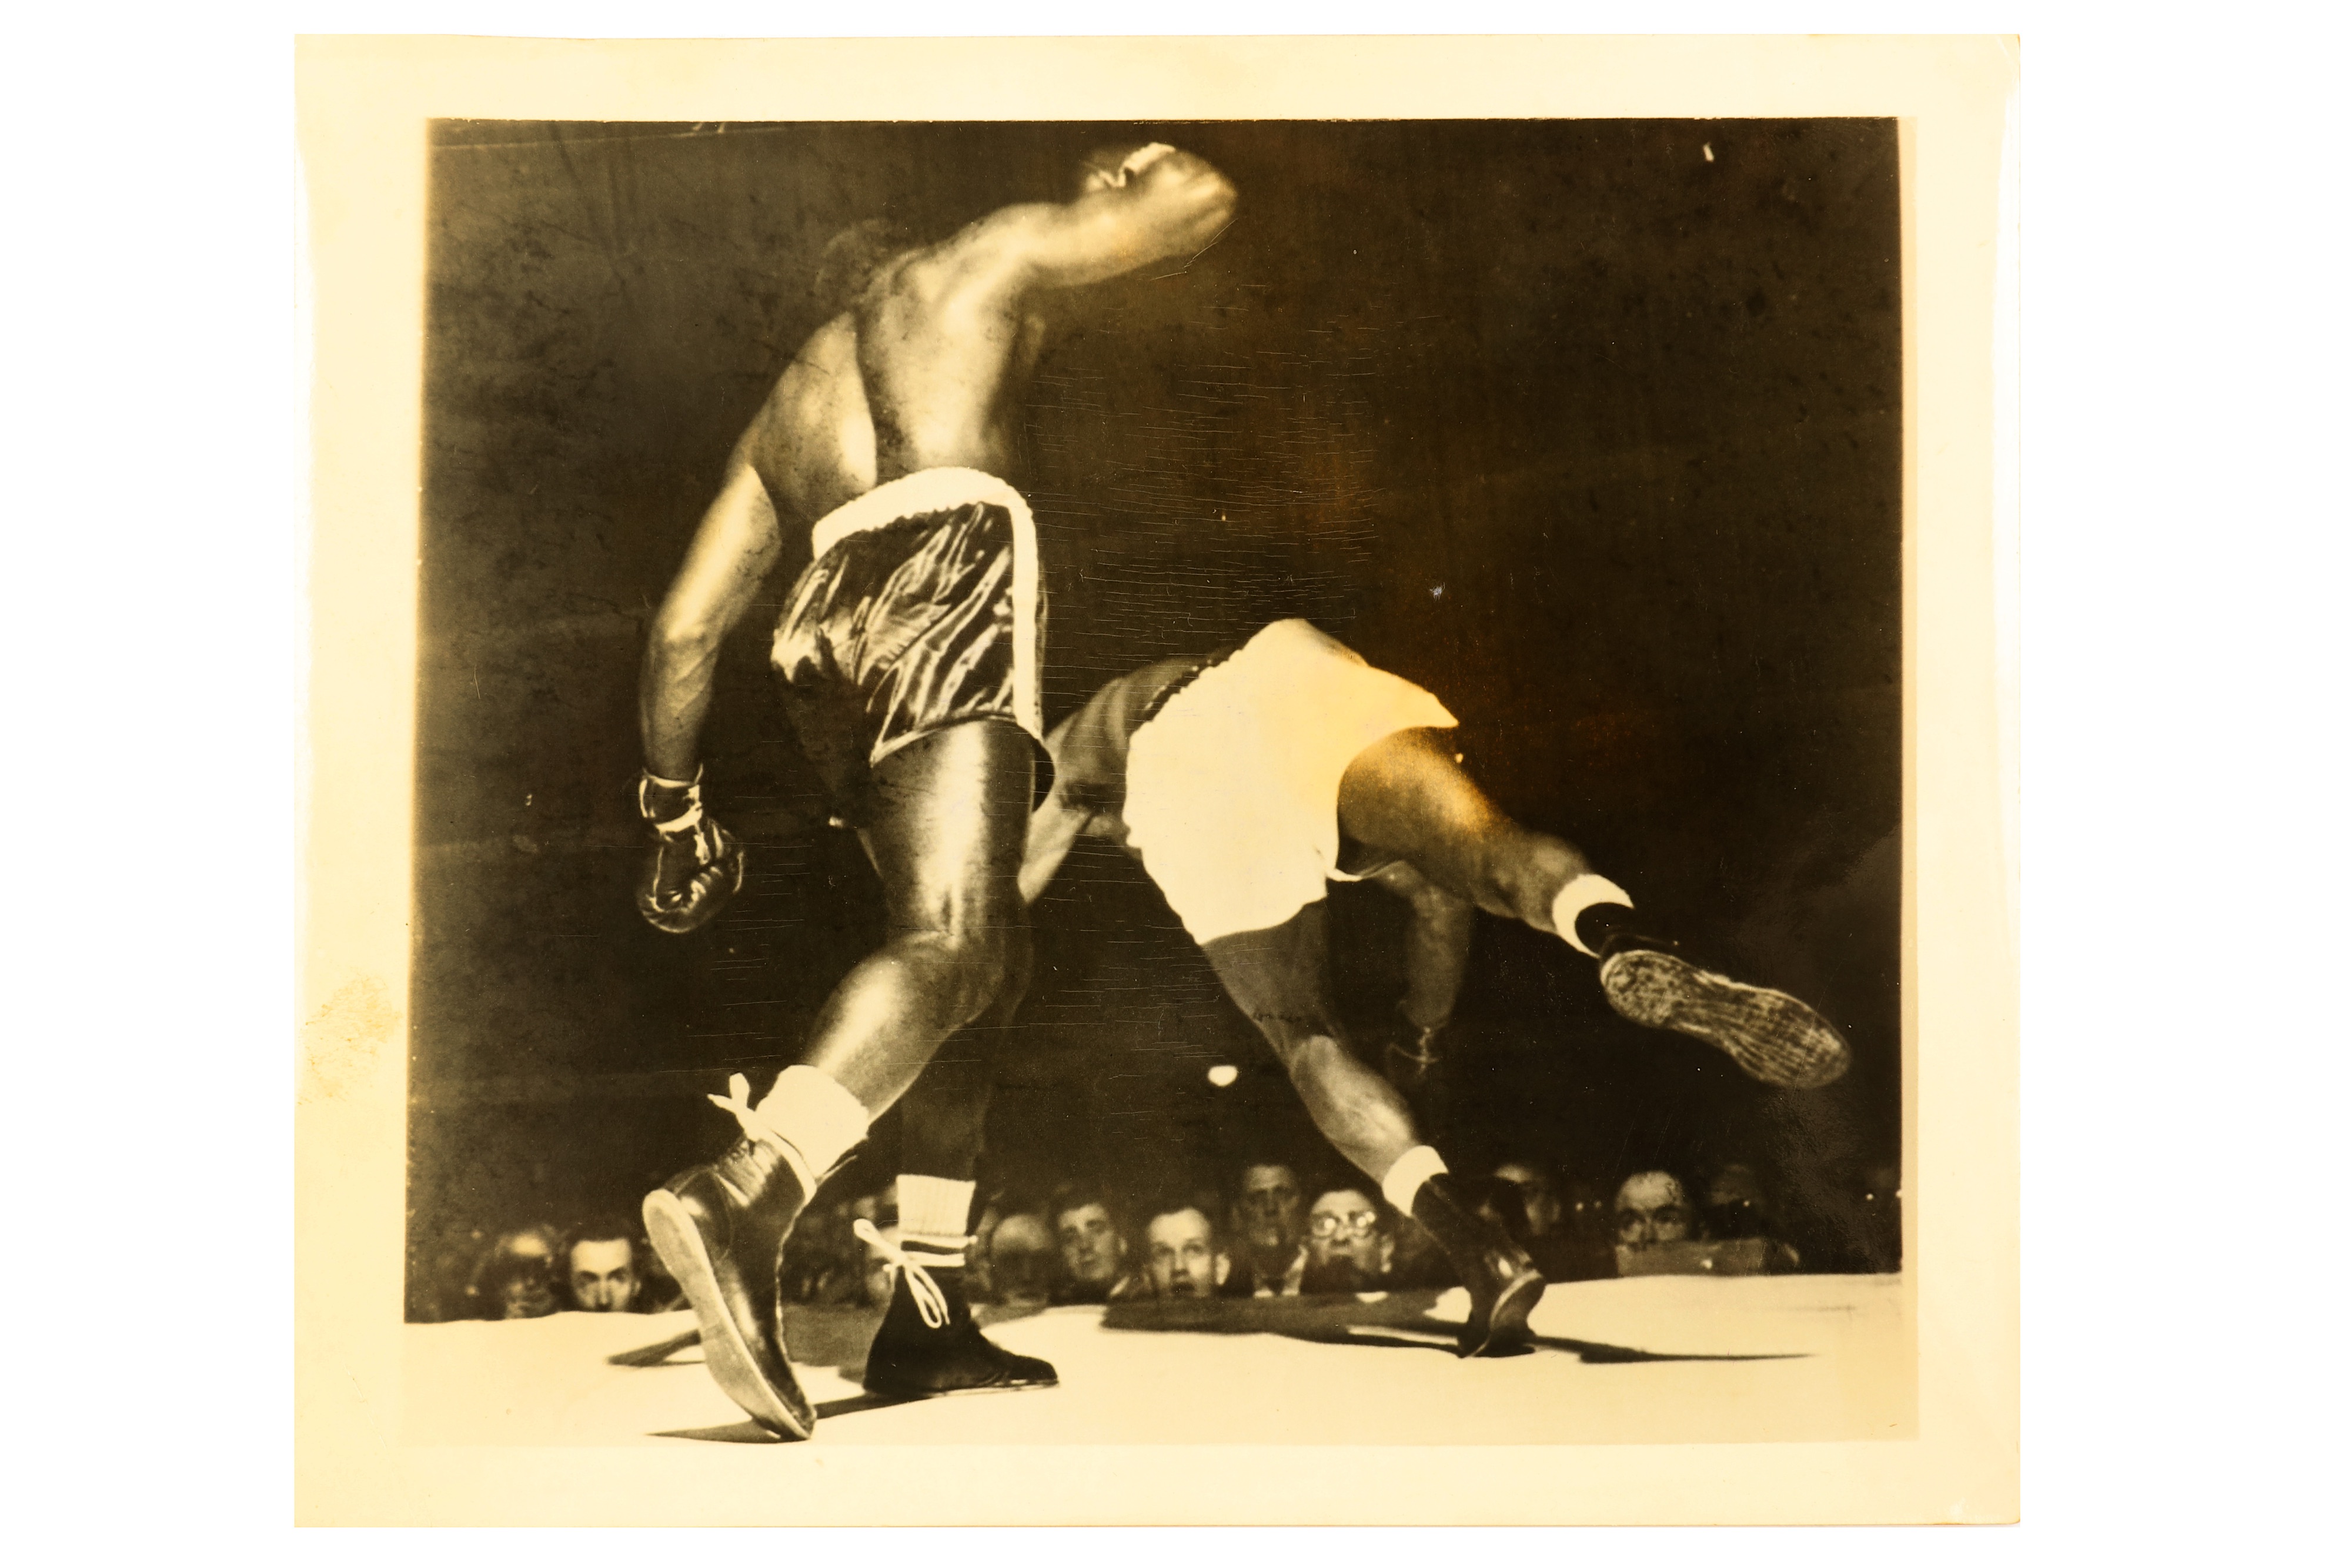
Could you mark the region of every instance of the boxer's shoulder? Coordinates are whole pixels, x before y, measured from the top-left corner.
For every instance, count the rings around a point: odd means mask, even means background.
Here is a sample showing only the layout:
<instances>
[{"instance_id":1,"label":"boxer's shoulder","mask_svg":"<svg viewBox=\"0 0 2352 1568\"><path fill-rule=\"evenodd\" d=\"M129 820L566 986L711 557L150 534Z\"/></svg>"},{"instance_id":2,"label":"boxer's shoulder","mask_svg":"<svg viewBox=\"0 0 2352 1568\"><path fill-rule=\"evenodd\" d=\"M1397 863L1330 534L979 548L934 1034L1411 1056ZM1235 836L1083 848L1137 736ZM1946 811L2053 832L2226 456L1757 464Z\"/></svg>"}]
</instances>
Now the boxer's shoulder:
<instances>
[{"instance_id":1,"label":"boxer's shoulder","mask_svg":"<svg viewBox=\"0 0 2352 1568\"><path fill-rule=\"evenodd\" d=\"M810 523L876 485L876 435L859 365L855 319L845 314L818 329L779 377L739 443L736 457L752 467L780 511Z\"/></svg>"}]
</instances>

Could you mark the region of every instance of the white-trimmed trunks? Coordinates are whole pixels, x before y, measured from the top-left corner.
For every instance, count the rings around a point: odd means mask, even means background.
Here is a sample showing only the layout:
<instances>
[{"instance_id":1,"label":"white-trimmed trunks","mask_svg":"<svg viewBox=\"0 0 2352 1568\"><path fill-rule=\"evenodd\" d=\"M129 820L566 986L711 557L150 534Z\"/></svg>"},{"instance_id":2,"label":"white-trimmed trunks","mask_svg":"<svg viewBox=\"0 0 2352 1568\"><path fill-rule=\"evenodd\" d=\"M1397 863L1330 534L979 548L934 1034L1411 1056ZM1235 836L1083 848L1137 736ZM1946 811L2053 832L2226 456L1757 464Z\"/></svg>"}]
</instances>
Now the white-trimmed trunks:
<instances>
[{"instance_id":1,"label":"white-trimmed trunks","mask_svg":"<svg viewBox=\"0 0 2352 1568\"><path fill-rule=\"evenodd\" d=\"M969 467L923 470L877 486L827 515L812 531L813 561L801 576L774 636L771 658L783 680L786 705L803 746L840 802L853 806L861 797L869 770L897 750L941 729L978 718L1008 717L1044 745L1039 676L1044 616L1034 520L1024 497L1002 479Z\"/></svg>"}]
</instances>

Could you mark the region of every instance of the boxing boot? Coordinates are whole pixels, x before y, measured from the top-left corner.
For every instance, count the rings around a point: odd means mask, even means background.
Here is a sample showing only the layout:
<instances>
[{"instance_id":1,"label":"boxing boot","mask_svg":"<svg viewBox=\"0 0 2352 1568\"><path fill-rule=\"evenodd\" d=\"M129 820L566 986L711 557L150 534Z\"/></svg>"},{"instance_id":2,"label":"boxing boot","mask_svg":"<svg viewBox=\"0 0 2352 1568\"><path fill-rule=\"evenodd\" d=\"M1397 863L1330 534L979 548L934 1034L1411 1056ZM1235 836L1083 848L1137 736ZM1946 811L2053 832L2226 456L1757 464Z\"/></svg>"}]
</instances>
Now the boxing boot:
<instances>
[{"instance_id":1,"label":"boxing boot","mask_svg":"<svg viewBox=\"0 0 2352 1568\"><path fill-rule=\"evenodd\" d=\"M698 1318L707 1366L722 1389L763 1427L791 1438L807 1438L816 1417L790 1365L782 1328L778 1273L784 1241L810 1197L777 1140L746 1113L743 1135L717 1161L685 1171L646 1197L642 1211L648 1234L667 1270L682 1287ZM743 1100L742 1080L737 1076L737 1101ZM735 1103L710 1097L732 1110Z\"/></svg>"},{"instance_id":2,"label":"boxing boot","mask_svg":"<svg viewBox=\"0 0 2352 1568\"><path fill-rule=\"evenodd\" d=\"M1528 1348L1528 1317L1544 1292L1546 1281L1527 1252L1494 1220L1477 1212L1464 1192L1461 1178L1446 1172L1430 1176L1413 1196L1412 1215L1439 1243L1471 1297L1470 1313L1461 1334L1459 1354L1465 1357L1516 1354Z\"/></svg>"},{"instance_id":3,"label":"boxing boot","mask_svg":"<svg viewBox=\"0 0 2352 1568\"><path fill-rule=\"evenodd\" d=\"M1685 1033L1725 1051L1749 1077L1782 1088L1814 1089L1836 1081L1850 1066L1851 1050L1835 1028L1806 1004L1787 993L1741 983L1689 962L1655 941L1620 936L1604 946L1598 978L1613 1010L1636 1024Z\"/></svg>"},{"instance_id":4,"label":"boxing boot","mask_svg":"<svg viewBox=\"0 0 2352 1568\"><path fill-rule=\"evenodd\" d=\"M1055 1367L1043 1360L1013 1354L992 1343L979 1331L964 1295L961 1268L926 1269L887 1243L867 1222L860 1220L856 1234L897 1265L897 1280L887 1312L869 1350L863 1384L871 1395L908 1397L1049 1387L1058 1382Z\"/></svg>"}]
</instances>

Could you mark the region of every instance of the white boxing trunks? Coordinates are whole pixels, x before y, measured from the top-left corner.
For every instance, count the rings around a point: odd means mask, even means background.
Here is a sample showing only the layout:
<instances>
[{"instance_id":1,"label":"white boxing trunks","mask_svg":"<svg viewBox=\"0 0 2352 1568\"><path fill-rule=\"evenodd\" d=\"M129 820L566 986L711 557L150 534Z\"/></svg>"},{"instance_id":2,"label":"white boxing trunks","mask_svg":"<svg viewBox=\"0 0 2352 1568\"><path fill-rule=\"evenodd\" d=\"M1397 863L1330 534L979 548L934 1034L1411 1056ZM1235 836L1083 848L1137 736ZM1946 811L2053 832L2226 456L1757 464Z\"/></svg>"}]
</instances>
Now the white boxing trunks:
<instances>
[{"instance_id":1,"label":"white boxing trunks","mask_svg":"<svg viewBox=\"0 0 2352 1568\"><path fill-rule=\"evenodd\" d=\"M1277 925L1325 895L1328 880L1351 880L1339 871L1338 789L1348 766L1369 746L1403 728L1454 728L1458 720L1427 691L1381 670L1301 619L1269 624L1229 659L1205 670L1131 737L1123 813L1130 844L1195 942Z\"/></svg>"}]
</instances>

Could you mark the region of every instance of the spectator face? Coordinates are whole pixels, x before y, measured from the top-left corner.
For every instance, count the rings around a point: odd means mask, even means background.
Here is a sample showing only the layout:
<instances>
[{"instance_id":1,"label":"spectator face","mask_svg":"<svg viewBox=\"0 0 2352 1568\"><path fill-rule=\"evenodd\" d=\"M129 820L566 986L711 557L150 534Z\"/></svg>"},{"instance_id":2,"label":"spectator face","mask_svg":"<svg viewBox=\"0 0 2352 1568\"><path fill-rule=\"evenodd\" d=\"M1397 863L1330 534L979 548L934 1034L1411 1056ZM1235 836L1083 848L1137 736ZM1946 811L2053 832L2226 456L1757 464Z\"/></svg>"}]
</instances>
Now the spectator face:
<instances>
[{"instance_id":1,"label":"spectator face","mask_svg":"<svg viewBox=\"0 0 2352 1568\"><path fill-rule=\"evenodd\" d=\"M1381 1230L1378 1207L1367 1195L1350 1187L1321 1194L1308 1211L1307 1225L1310 1264L1319 1270L1339 1261L1352 1264L1360 1277L1369 1282L1386 1273L1394 1242Z\"/></svg>"},{"instance_id":2,"label":"spectator face","mask_svg":"<svg viewBox=\"0 0 2352 1568\"><path fill-rule=\"evenodd\" d=\"M505 1280L500 1290L500 1310L502 1318L509 1320L530 1319L549 1315L557 1311L557 1303L543 1276L536 1273L517 1273Z\"/></svg>"},{"instance_id":3,"label":"spectator face","mask_svg":"<svg viewBox=\"0 0 2352 1568\"><path fill-rule=\"evenodd\" d=\"M551 1284L551 1272L543 1261L530 1257L499 1259L486 1273L482 1288L492 1317L507 1320L529 1319L547 1316L560 1310Z\"/></svg>"},{"instance_id":4,"label":"spectator face","mask_svg":"<svg viewBox=\"0 0 2352 1568\"><path fill-rule=\"evenodd\" d=\"M477 1273L481 1311L488 1317L510 1319L545 1316L561 1309L553 1290L557 1266L554 1233L545 1226L533 1226L499 1235Z\"/></svg>"},{"instance_id":5,"label":"spectator face","mask_svg":"<svg viewBox=\"0 0 2352 1568\"><path fill-rule=\"evenodd\" d=\"M1211 1221L1195 1207L1156 1216L1147 1227L1148 1266L1156 1294L1164 1298L1209 1298L1223 1283L1229 1270L1229 1260L1216 1250Z\"/></svg>"},{"instance_id":6,"label":"spectator face","mask_svg":"<svg viewBox=\"0 0 2352 1568\"><path fill-rule=\"evenodd\" d=\"M1874 1267L1893 1268L1901 1252L1903 1192L1899 1168L1890 1166L1873 1166L1864 1176L1863 1191L1865 1222L1874 1253Z\"/></svg>"},{"instance_id":7,"label":"spectator face","mask_svg":"<svg viewBox=\"0 0 2352 1568\"><path fill-rule=\"evenodd\" d=\"M1629 1177L1620 1189L1615 1201L1619 1244L1639 1248L1691 1239L1693 1214L1681 1183L1664 1172L1644 1172Z\"/></svg>"},{"instance_id":8,"label":"spectator face","mask_svg":"<svg viewBox=\"0 0 2352 1568\"><path fill-rule=\"evenodd\" d=\"M1570 1182L1562 1208L1562 1217L1568 1229L1574 1234L1586 1237L1606 1237L1614 1230L1613 1204L1605 1190L1589 1182L1578 1180Z\"/></svg>"},{"instance_id":9,"label":"spectator face","mask_svg":"<svg viewBox=\"0 0 2352 1568\"><path fill-rule=\"evenodd\" d=\"M877 1192L853 1200L848 1207L848 1215L852 1220L862 1218L882 1229L897 1223L898 1198L895 1179Z\"/></svg>"},{"instance_id":10,"label":"spectator face","mask_svg":"<svg viewBox=\"0 0 2352 1568\"><path fill-rule=\"evenodd\" d=\"M1542 1238L1559 1227L1561 1216L1561 1200L1549 1174L1534 1166L1514 1161L1497 1167L1493 1175L1519 1187L1530 1237Z\"/></svg>"},{"instance_id":11,"label":"spectator face","mask_svg":"<svg viewBox=\"0 0 2352 1568\"><path fill-rule=\"evenodd\" d=\"M1238 1207L1244 1239L1249 1248L1263 1254L1284 1254L1295 1250L1302 1235L1301 1195L1296 1176L1286 1167L1276 1164L1250 1166L1244 1174Z\"/></svg>"},{"instance_id":12,"label":"spectator face","mask_svg":"<svg viewBox=\"0 0 2352 1568\"><path fill-rule=\"evenodd\" d=\"M1708 1184L1705 1205L1711 1236L1722 1240L1762 1237L1767 1233L1768 1216L1764 1194L1759 1181L1748 1167L1736 1165L1724 1167Z\"/></svg>"},{"instance_id":13,"label":"spectator face","mask_svg":"<svg viewBox=\"0 0 2352 1568\"><path fill-rule=\"evenodd\" d=\"M574 1302L581 1311L600 1312L628 1311L639 1291L634 1247L628 1239L582 1240L570 1249L568 1279Z\"/></svg>"},{"instance_id":14,"label":"spectator face","mask_svg":"<svg viewBox=\"0 0 2352 1568\"><path fill-rule=\"evenodd\" d=\"M1005 1305L1043 1306L1048 1302L1055 1249L1054 1239L1041 1216L1017 1212L1002 1219L989 1238L990 1273L997 1301Z\"/></svg>"},{"instance_id":15,"label":"spectator face","mask_svg":"<svg viewBox=\"0 0 2352 1568\"><path fill-rule=\"evenodd\" d=\"M1090 1203L1063 1212L1057 1218L1056 1230L1064 1268L1071 1280L1086 1285L1106 1285L1117 1281L1125 1260L1127 1247L1103 1204Z\"/></svg>"},{"instance_id":16,"label":"spectator face","mask_svg":"<svg viewBox=\"0 0 2352 1568\"><path fill-rule=\"evenodd\" d=\"M533 1226L502 1234L494 1245L494 1255L500 1260L530 1260L551 1269L555 1260L556 1238L549 1227Z\"/></svg>"},{"instance_id":17,"label":"spectator face","mask_svg":"<svg viewBox=\"0 0 2352 1568\"><path fill-rule=\"evenodd\" d=\"M971 1300L993 1300L994 1291L991 1271L991 1239L1003 1217L997 1205L992 1201L985 1204L972 1228L971 1241L967 1244L966 1284Z\"/></svg>"},{"instance_id":18,"label":"spectator face","mask_svg":"<svg viewBox=\"0 0 2352 1568\"><path fill-rule=\"evenodd\" d=\"M865 1299L870 1306L885 1309L888 1307L896 1285L896 1265L884 1254L869 1246L865 1250L863 1286ZM886 1241L895 1246L900 1238L898 1228L895 1226L881 1228L879 1233Z\"/></svg>"}]
</instances>

